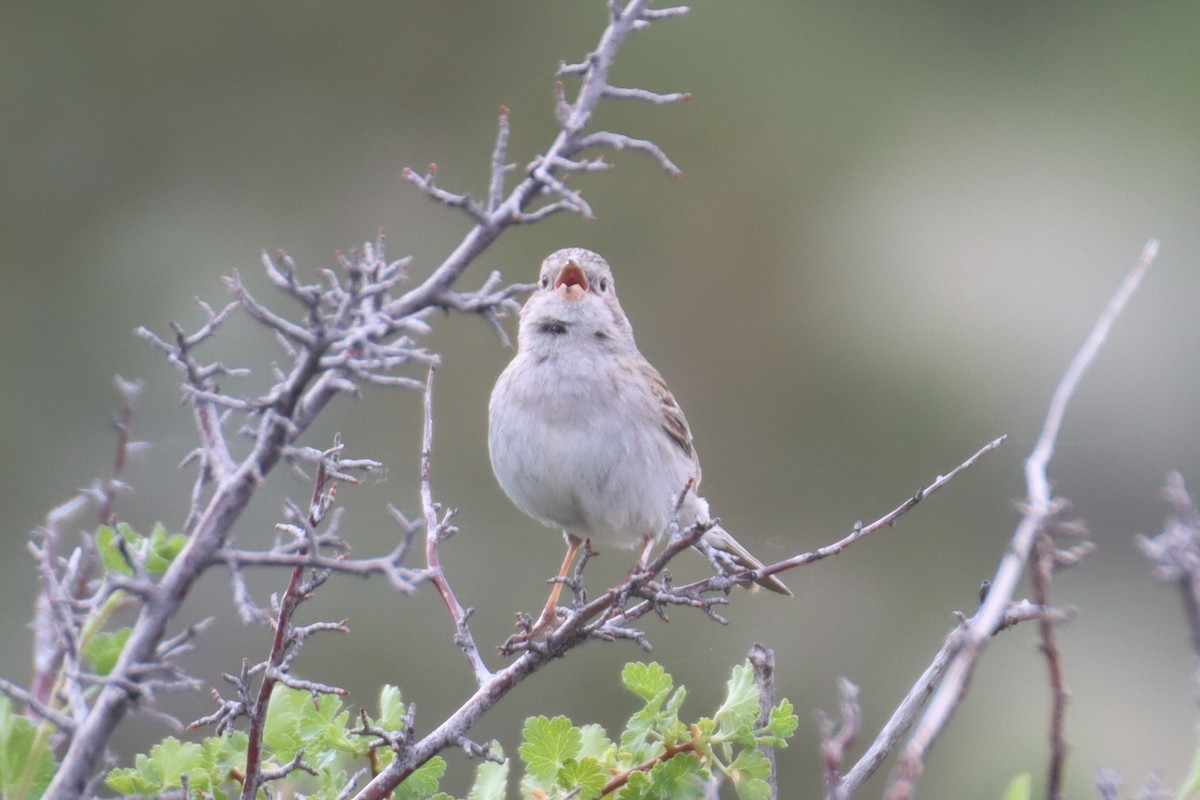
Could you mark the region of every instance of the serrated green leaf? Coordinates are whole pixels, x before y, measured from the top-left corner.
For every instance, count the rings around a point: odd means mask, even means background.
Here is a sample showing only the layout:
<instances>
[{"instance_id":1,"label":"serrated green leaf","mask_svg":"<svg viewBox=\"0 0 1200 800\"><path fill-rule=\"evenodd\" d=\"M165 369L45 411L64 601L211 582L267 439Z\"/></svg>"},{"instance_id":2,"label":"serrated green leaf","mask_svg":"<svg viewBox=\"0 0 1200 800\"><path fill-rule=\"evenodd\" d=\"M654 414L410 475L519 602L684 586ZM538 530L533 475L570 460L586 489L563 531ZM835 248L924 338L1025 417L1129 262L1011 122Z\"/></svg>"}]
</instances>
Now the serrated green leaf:
<instances>
[{"instance_id":1,"label":"serrated green leaf","mask_svg":"<svg viewBox=\"0 0 1200 800\"><path fill-rule=\"evenodd\" d=\"M1004 800L1030 800L1031 796L1032 786L1031 775L1027 773L1016 776L1009 784L1006 788L1003 796Z\"/></svg>"},{"instance_id":2,"label":"serrated green leaf","mask_svg":"<svg viewBox=\"0 0 1200 800\"><path fill-rule=\"evenodd\" d=\"M680 686L671 696L664 709L664 712L672 716L677 716L679 711L683 704L686 697L686 687Z\"/></svg>"},{"instance_id":3,"label":"serrated green leaf","mask_svg":"<svg viewBox=\"0 0 1200 800\"><path fill-rule=\"evenodd\" d=\"M583 800L591 800L599 796L601 791L608 781L608 777L597 759L589 757L579 759L569 758L564 763L557 776L558 784L569 791L579 790L579 797Z\"/></svg>"},{"instance_id":4,"label":"serrated green leaf","mask_svg":"<svg viewBox=\"0 0 1200 800\"><path fill-rule=\"evenodd\" d=\"M717 727L716 735L721 738L729 738L749 744L753 743L752 731L759 712L759 702L760 692L753 679L753 669L748 662L734 667L731 678L727 683L727 692L725 700L714 717Z\"/></svg>"},{"instance_id":5,"label":"serrated green leaf","mask_svg":"<svg viewBox=\"0 0 1200 800\"><path fill-rule=\"evenodd\" d=\"M418 768L395 789L393 796L399 800L418 800L437 791L439 782L446 770L446 762L441 757L435 756Z\"/></svg>"},{"instance_id":6,"label":"serrated green leaf","mask_svg":"<svg viewBox=\"0 0 1200 800\"><path fill-rule=\"evenodd\" d=\"M222 782L231 783L233 779L229 777L234 769L240 771L244 769L249 739L245 731L236 731L226 735L206 738L202 744L207 762L214 776L218 778L218 785Z\"/></svg>"},{"instance_id":7,"label":"serrated green leaf","mask_svg":"<svg viewBox=\"0 0 1200 800\"><path fill-rule=\"evenodd\" d=\"M361 752L361 740L352 739L346 730L350 721L349 711L345 709L341 698L335 695L321 695L319 704L310 700L306 705L300 721L300 733L306 751L320 754L312 764L319 770L325 770L338 756L338 751L342 752L357 753Z\"/></svg>"},{"instance_id":8,"label":"serrated green leaf","mask_svg":"<svg viewBox=\"0 0 1200 800\"><path fill-rule=\"evenodd\" d=\"M91 663L95 672L100 675L107 675L111 672L125 645L131 632L131 628L125 627L112 632L102 631L94 634L89 641L85 651L87 658Z\"/></svg>"},{"instance_id":9,"label":"serrated green leaf","mask_svg":"<svg viewBox=\"0 0 1200 800\"><path fill-rule=\"evenodd\" d=\"M770 762L765 755L756 749L743 749L725 770L741 800L769 800L771 793L768 781L771 774Z\"/></svg>"},{"instance_id":10,"label":"serrated green leaf","mask_svg":"<svg viewBox=\"0 0 1200 800\"><path fill-rule=\"evenodd\" d=\"M634 772L629 775L626 785L620 792L619 797L623 800L662 800L653 793L652 785L649 775L644 772Z\"/></svg>"},{"instance_id":11,"label":"serrated green leaf","mask_svg":"<svg viewBox=\"0 0 1200 800\"><path fill-rule=\"evenodd\" d=\"M11 702L7 696L0 696L0 796L8 797L26 793L31 797L39 797L53 778L56 766L49 748L44 746L38 747L36 726L29 720L12 712Z\"/></svg>"},{"instance_id":12,"label":"serrated green leaf","mask_svg":"<svg viewBox=\"0 0 1200 800\"><path fill-rule=\"evenodd\" d=\"M507 793L507 785L510 768L510 763L507 758L501 762L485 761L477 767L475 781L465 800L504 800ZM492 741L489 746L491 754L499 758L504 758L503 750L497 741Z\"/></svg>"},{"instance_id":13,"label":"serrated green leaf","mask_svg":"<svg viewBox=\"0 0 1200 800\"><path fill-rule=\"evenodd\" d=\"M658 727L659 734L664 745L668 746L677 745L681 743L693 739L689 725L677 719L664 720Z\"/></svg>"},{"instance_id":14,"label":"serrated green leaf","mask_svg":"<svg viewBox=\"0 0 1200 800\"><path fill-rule=\"evenodd\" d=\"M388 730L397 730L404 726L404 715L406 710L401 698L401 693L398 687L391 685L384 685L380 691L379 708L379 717L376 721L377 725Z\"/></svg>"},{"instance_id":15,"label":"serrated green leaf","mask_svg":"<svg viewBox=\"0 0 1200 800\"><path fill-rule=\"evenodd\" d=\"M670 691L674 681L662 666L655 662L648 663L632 662L624 666L621 677L626 688L648 701L665 694Z\"/></svg>"},{"instance_id":16,"label":"serrated green leaf","mask_svg":"<svg viewBox=\"0 0 1200 800\"><path fill-rule=\"evenodd\" d=\"M97 549L101 557L102 563L106 571L112 573L116 572L131 576L134 572L115 544L117 532L111 526L101 525L97 532L95 540ZM130 535L140 541L141 537L132 531L127 524L118 523L118 527L123 531L129 531ZM134 542L130 540L130 536L124 536L128 546L133 548Z\"/></svg>"},{"instance_id":17,"label":"serrated green leaf","mask_svg":"<svg viewBox=\"0 0 1200 800\"><path fill-rule=\"evenodd\" d=\"M620 746L623 751L628 751L632 759L643 761L654 755L659 746L657 742L652 742L650 738L651 733L657 720L657 716L652 709L643 709L630 717L620 737Z\"/></svg>"},{"instance_id":18,"label":"serrated green leaf","mask_svg":"<svg viewBox=\"0 0 1200 800\"><path fill-rule=\"evenodd\" d=\"M545 783L553 783L559 769L566 759L578 757L583 735L566 717L557 716L552 719L541 716L526 719L523 731L523 742L519 748L520 756L527 766L527 771Z\"/></svg>"},{"instance_id":19,"label":"serrated green leaf","mask_svg":"<svg viewBox=\"0 0 1200 800\"><path fill-rule=\"evenodd\" d=\"M124 794L153 795L159 793L161 787L157 781L150 781L145 778L134 768L118 768L110 771L105 779L105 784L115 791Z\"/></svg>"},{"instance_id":20,"label":"serrated green leaf","mask_svg":"<svg viewBox=\"0 0 1200 800\"><path fill-rule=\"evenodd\" d=\"M682 800L701 797L707 777L700 760L694 753L682 753L657 764L650 771L651 787L653 796L673 800Z\"/></svg>"},{"instance_id":21,"label":"serrated green leaf","mask_svg":"<svg viewBox=\"0 0 1200 800\"><path fill-rule=\"evenodd\" d=\"M187 542L187 537L182 534L168 534L163 524L159 522L154 525L149 539L150 545L146 560L146 569L152 573L164 573Z\"/></svg>"},{"instance_id":22,"label":"serrated green leaf","mask_svg":"<svg viewBox=\"0 0 1200 800\"><path fill-rule=\"evenodd\" d=\"M263 731L263 741L275 758L282 762L290 761L300 749L304 749L304 740L301 729L307 710L312 707L311 696L306 692L291 689L282 685L277 685L272 692Z\"/></svg>"},{"instance_id":23,"label":"serrated green leaf","mask_svg":"<svg viewBox=\"0 0 1200 800\"><path fill-rule=\"evenodd\" d=\"M611 752L615 745L607 736L603 727L594 723L580 726L581 740L580 748L578 757L593 757L603 762L611 758Z\"/></svg>"},{"instance_id":24,"label":"serrated green leaf","mask_svg":"<svg viewBox=\"0 0 1200 800\"><path fill-rule=\"evenodd\" d=\"M173 788L182 786L180 778L183 774L203 771L205 760L203 749L199 744L189 742L185 743L173 737L169 737L150 749L149 757L154 763L161 778L161 787L166 788Z\"/></svg>"},{"instance_id":25,"label":"serrated green leaf","mask_svg":"<svg viewBox=\"0 0 1200 800\"><path fill-rule=\"evenodd\" d=\"M798 718L794 712L793 706L789 700L784 699L772 709L769 716L768 727L770 734L784 740L790 739L794 734L798 725Z\"/></svg>"}]
</instances>

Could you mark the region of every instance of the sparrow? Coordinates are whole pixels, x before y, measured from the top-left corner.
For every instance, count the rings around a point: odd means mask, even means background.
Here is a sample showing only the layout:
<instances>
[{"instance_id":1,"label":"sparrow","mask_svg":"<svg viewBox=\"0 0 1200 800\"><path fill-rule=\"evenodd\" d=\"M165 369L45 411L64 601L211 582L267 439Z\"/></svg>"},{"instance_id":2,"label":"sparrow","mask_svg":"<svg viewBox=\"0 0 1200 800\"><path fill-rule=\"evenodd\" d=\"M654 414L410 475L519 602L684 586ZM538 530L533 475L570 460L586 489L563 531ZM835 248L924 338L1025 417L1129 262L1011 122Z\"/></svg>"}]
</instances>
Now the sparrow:
<instances>
[{"instance_id":1,"label":"sparrow","mask_svg":"<svg viewBox=\"0 0 1200 800\"><path fill-rule=\"evenodd\" d=\"M652 547L676 518L680 530L711 522L708 504L698 492L702 472L689 425L681 408L661 376L637 348L631 325L618 300L611 268L601 256L584 248L566 248L553 253L542 262L537 286L521 310L516 355L498 378L489 401L489 456L497 481L514 504L535 520L563 531L568 549L545 610L534 631L552 622L561 586L583 541L629 549L641 546L639 565L644 565ZM735 566L753 570L765 566L718 523L705 532L701 543L721 553ZM776 576L764 576L755 583L783 595L793 594Z\"/></svg>"}]
</instances>

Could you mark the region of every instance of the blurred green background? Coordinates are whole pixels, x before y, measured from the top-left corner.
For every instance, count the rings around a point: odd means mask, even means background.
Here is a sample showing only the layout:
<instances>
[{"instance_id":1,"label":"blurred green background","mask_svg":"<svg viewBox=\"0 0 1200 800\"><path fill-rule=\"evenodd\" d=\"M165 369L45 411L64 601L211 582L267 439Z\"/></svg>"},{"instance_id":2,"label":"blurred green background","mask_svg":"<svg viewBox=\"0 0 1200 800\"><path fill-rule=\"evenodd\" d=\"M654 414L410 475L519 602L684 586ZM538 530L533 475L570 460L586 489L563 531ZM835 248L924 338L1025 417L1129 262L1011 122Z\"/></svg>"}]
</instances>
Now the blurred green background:
<instances>
[{"instance_id":1,"label":"blurred green background","mask_svg":"<svg viewBox=\"0 0 1200 800\"><path fill-rule=\"evenodd\" d=\"M780 765L787 798L822 795L813 709L835 710L838 675L860 683L868 742L993 571L1015 524L1022 469L1057 379L1147 238L1162 238L1162 255L1083 385L1067 418L1050 476L1093 531L1099 552L1053 585L1056 600L1081 612L1061 633L1068 687L1069 795L1090 796L1093 770L1112 766L1134 786L1158 769L1170 786L1182 781L1194 744L1193 662L1175 589L1155 583L1132 538L1159 530L1165 509L1157 494L1170 468L1200 484L1196 295L1200 193L1200 4L881 2L697 2L689 18L658 24L629 41L613 73L614 83L695 95L677 107L608 102L595 124L659 142L687 175L674 181L639 153L605 153L616 169L577 179L598 220L564 216L509 232L462 280L471 289L492 269L529 281L544 254L566 245L590 246L612 262L642 349L660 368L687 410L705 465L705 492L728 528L767 560L832 542L856 521L876 518L1000 433L1009 444L878 538L787 577L798 598L735 594L727 628L682 611L646 624L659 661L688 687L692 716L714 709L729 670L756 640L777 650L779 691L794 702L803 724ZM512 108L511 160L524 164L553 136L553 69L592 48L606 19L603 1L425 2L396 3L27 4L9 9L0 32L0 275L0 501L8 514L0 674L26 681L35 572L22 544L50 507L110 468L115 373L147 381L133 432L154 445L133 462L118 513L137 527L182 524L192 473L174 469L193 441L175 372L131 330L200 320L191 298L225 302L220 276L236 269L267 299L257 252L284 247L308 273L385 227L393 256L412 254L415 275L428 274L469 226L400 180L401 169L437 161L442 186L481 193L499 105ZM446 317L429 343L445 355L436 390L435 493L462 512L442 560L486 651L509 634L514 611L537 609L561 554L559 539L517 513L495 485L485 456L486 395L509 356L480 319ZM348 685L354 703L372 704L382 681L400 684L426 731L467 696L474 685L434 591L399 598L380 581L340 580L305 611L309 619L350 617L351 634L310 641L297 668L308 677ZM997 797L1013 774L1044 770L1048 688L1030 627L995 639L949 732L934 751L920 788L927 797ZM385 503L417 511L418 395L370 388L360 400L339 399L306 442L323 447L340 430L353 454L386 461L389 470L339 494L349 510L342 529L364 555L386 551L395 536ZM616 727L634 707L619 683L619 664L646 655L621 643L588 646L517 690L474 731L513 748L524 715L555 712ZM219 618L188 663L208 682L267 652L267 635L237 622L225 574L213 571L189 600L184 616ZM305 499L309 487L281 471L235 532L245 546L270 542L283 494ZM230 324L209 354L263 373L279 352L248 324ZM588 575L594 591L627 571L632 555L607 551ZM125 756L168 732L145 717L119 738ZM211 708L204 697L163 701L188 719ZM253 581L261 603L286 577L272 572ZM702 560L684 556L676 572L702 574Z\"/></svg>"}]
</instances>

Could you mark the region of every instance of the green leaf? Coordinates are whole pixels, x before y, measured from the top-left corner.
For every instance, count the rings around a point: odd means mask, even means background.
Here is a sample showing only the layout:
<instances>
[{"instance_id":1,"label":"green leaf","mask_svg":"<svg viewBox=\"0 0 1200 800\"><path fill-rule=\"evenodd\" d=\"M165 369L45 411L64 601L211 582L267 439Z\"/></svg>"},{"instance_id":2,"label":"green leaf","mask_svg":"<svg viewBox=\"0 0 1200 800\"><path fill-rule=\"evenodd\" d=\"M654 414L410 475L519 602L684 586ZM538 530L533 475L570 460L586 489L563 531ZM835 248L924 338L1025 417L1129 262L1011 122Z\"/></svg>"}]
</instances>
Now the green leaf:
<instances>
[{"instance_id":1,"label":"green leaf","mask_svg":"<svg viewBox=\"0 0 1200 800\"><path fill-rule=\"evenodd\" d=\"M527 766L527 771L544 783L554 783L558 770L566 759L578 757L583 735L566 717L560 716L550 719L543 716L526 719L523 731L524 742L519 747L520 756Z\"/></svg>"},{"instance_id":2,"label":"green leaf","mask_svg":"<svg viewBox=\"0 0 1200 800\"><path fill-rule=\"evenodd\" d=\"M664 709L665 713L673 717L676 717L686 697L686 687L680 686L671 696Z\"/></svg>"},{"instance_id":3,"label":"green leaf","mask_svg":"<svg viewBox=\"0 0 1200 800\"><path fill-rule=\"evenodd\" d=\"M760 692L753 679L753 667L747 662L733 668L732 676L728 682L726 699L715 715L718 737L729 738L749 744L753 744L752 731L759 713L759 704Z\"/></svg>"},{"instance_id":4,"label":"green leaf","mask_svg":"<svg viewBox=\"0 0 1200 800\"><path fill-rule=\"evenodd\" d=\"M86 648L85 653L92 665L95 672L100 675L107 675L111 672L119 657L131 632L131 628L126 627L110 632L100 632L93 635Z\"/></svg>"},{"instance_id":5,"label":"green leaf","mask_svg":"<svg viewBox=\"0 0 1200 800\"><path fill-rule=\"evenodd\" d=\"M644 772L635 772L630 774L626 785L620 792L619 797L623 800L661 800L660 796L656 795L649 775Z\"/></svg>"},{"instance_id":6,"label":"green leaf","mask_svg":"<svg viewBox=\"0 0 1200 800\"><path fill-rule=\"evenodd\" d=\"M673 683L671 676L656 662L647 663L631 662L623 668L621 678L626 688L648 701L665 694L670 691Z\"/></svg>"},{"instance_id":7,"label":"green leaf","mask_svg":"<svg viewBox=\"0 0 1200 800\"><path fill-rule=\"evenodd\" d=\"M282 762L290 761L300 749L304 749L304 740L301 730L303 721L307 712L312 706L311 696L306 692L291 689L278 684L272 692L264 726L263 741L275 757Z\"/></svg>"},{"instance_id":8,"label":"green leaf","mask_svg":"<svg viewBox=\"0 0 1200 800\"><path fill-rule=\"evenodd\" d=\"M101 558L102 564L107 572L117 572L127 575L132 575L133 571L117 547L116 542L117 532L111 526L101 525L96 536L96 546ZM130 549L134 549L142 537L131 529L126 523L118 523L118 528Z\"/></svg>"},{"instance_id":9,"label":"green leaf","mask_svg":"<svg viewBox=\"0 0 1200 800\"><path fill-rule=\"evenodd\" d=\"M391 685L385 685L381 688L379 703L380 715L376 722L378 726L390 730L398 730L404 726L403 718L406 710L401 698L401 693L398 687Z\"/></svg>"},{"instance_id":10,"label":"green leaf","mask_svg":"<svg viewBox=\"0 0 1200 800\"><path fill-rule=\"evenodd\" d=\"M765 734L758 737L758 744L767 744L778 747L786 747L788 739L793 736L798 725L798 718L793 712L793 705L785 698L778 705L771 709Z\"/></svg>"},{"instance_id":11,"label":"green leaf","mask_svg":"<svg viewBox=\"0 0 1200 800\"><path fill-rule=\"evenodd\" d=\"M490 761L485 761L477 767L475 782L465 800L504 800L506 796L510 764L509 759L499 763ZM490 749L493 755L503 758L503 751L498 742L494 741L490 744Z\"/></svg>"},{"instance_id":12,"label":"green leaf","mask_svg":"<svg viewBox=\"0 0 1200 800\"><path fill-rule=\"evenodd\" d=\"M161 774L163 787L181 787L181 775L203 770L205 760L202 747L198 744L189 742L185 743L173 737L169 737L150 749L150 758L156 763Z\"/></svg>"},{"instance_id":13,"label":"green leaf","mask_svg":"<svg viewBox=\"0 0 1200 800\"><path fill-rule=\"evenodd\" d=\"M53 778L56 768L53 757L48 747L37 745L37 728L30 720L12 712L11 701L5 696L0 696L0 797L15 797L27 793L27 797L39 797Z\"/></svg>"},{"instance_id":14,"label":"green leaf","mask_svg":"<svg viewBox=\"0 0 1200 800\"><path fill-rule=\"evenodd\" d=\"M446 762L440 757L435 756L418 768L398 786L392 795L399 800L417 800L432 794L437 791L439 782L446 770Z\"/></svg>"},{"instance_id":15,"label":"green leaf","mask_svg":"<svg viewBox=\"0 0 1200 800\"><path fill-rule=\"evenodd\" d=\"M570 791L578 789L581 800L590 800L599 796L601 791L608 781L608 776L598 760L591 757L586 757L581 759L570 758L565 761L557 776L559 785Z\"/></svg>"},{"instance_id":16,"label":"green leaf","mask_svg":"<svg viewBox=\"0 0 1200 800\"><path fill-rule=\"evenodd\" d=\"M645 706L630 717L620 739L621 748L628 751L631 758L639 762L653 757L662 751L662 745L652 733L666 723L673 721L685 695L682 687L667 703L667 711L663 712L663 704L672 690L673 680L660 664L652 662L648 664L634 662L625 665L622 671L622 681L627 688L645 700Z\"/></svg>"},{"instance_id":17,"label":"green leaf","mask_svg":"<svg viewBox=\"0 0 1200 800\"><path fill-rule=\"evenodd\" d=\"M104 783L114 790L122 794L154 795L160 791L160 785L158 781L152 781L142 776L136 768L120 768L109 771Z\"/></svg>"},{"instance_id":18,"label":"green leaf","mask_svg":"<svg viewBox=\"0 0 1200 800\"><path fill-rule=\"evenodd\" d=\"M703 796L703 787L708 777L698 757L693 753L681 753L657 764L650 770L649 776L651 780L651 796L673 800L688 800Z\"/></svg>"},{"instance_id":19,"label":"green leaf","mask_svg":"<svg viewBox=\"0 0 1200 800\"><path fill-rule=\"evenodd\" d=\"M725 770L732 782L740 800L770 800L770 786L768 782L771 772L770 762L765 755L756 749L745 749L740 752L734 760Z\"/></svg>"},{"instance_id":20,"label":"green leaf","mask_svg":"<svg viewBox=\"0 0 1200 800\"><path fill-rule=\"evenodd\" d=\"M146 569L152 573L164 573L187 542L187 537L178 533L168 535L163 524L159 522L154 525L150 537L150 545L146 560Z\"/></svg>"},{"instance_id":21,"label":"green leaf","mask_svg":"<svg viewBox=\"0 0 1200 800\"><path fill-rule=\"evenodd\" d=\"M206 738L202 744L207 762L214 776L219 776L222 782L233 782L233 779L229 777L234 769L240 771L244 769L246 761L249 737L245 731L235 731L227 735Z\"/></svg>"},{"instance_id":22,"label":"green leaf","mask_svg":"<svg viewBox=\"0 0 1200 800\"><path fill-rule=\"evenodd\" d=\"M612 751L615 747L604 731L603 727L597 724L585 724L579 728L581 735L581 741L578 758L592 757L602 761L606 761L612 759Z\"/></svg>"},{"instance_id":23,"label":"green leaf","mask_svg":"<svg viewBox=\"0 0 1200 800\"><path fill-rule=\"evenodd\" d=\"M1032 783L1030 774L1026 773L1017 776L1010 782L1005 791L1003 796L1004 800L1030 800Z\"/></svg>"}]
</instances>

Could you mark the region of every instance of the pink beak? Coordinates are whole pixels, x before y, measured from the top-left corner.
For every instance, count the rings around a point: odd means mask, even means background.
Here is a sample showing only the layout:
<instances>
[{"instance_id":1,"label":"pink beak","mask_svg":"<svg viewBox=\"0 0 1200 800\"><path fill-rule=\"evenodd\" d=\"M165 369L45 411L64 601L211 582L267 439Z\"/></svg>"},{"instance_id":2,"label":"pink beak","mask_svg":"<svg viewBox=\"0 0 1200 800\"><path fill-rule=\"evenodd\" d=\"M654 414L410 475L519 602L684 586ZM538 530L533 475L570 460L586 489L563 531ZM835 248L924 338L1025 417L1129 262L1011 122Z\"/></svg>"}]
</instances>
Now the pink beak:
<instances>
[{"instance_id":1,"label":"pink beak","mask_svg":"<svg viewBox=\"0 0 1200 800\"><path fill-rule=\"evenodd\" d=\"M589 284L583 271L575 262L569 261L565 267L561 270L555 282L555 293L565 300L579 300L589 289Z\"/></svg>"}]
</instances>

